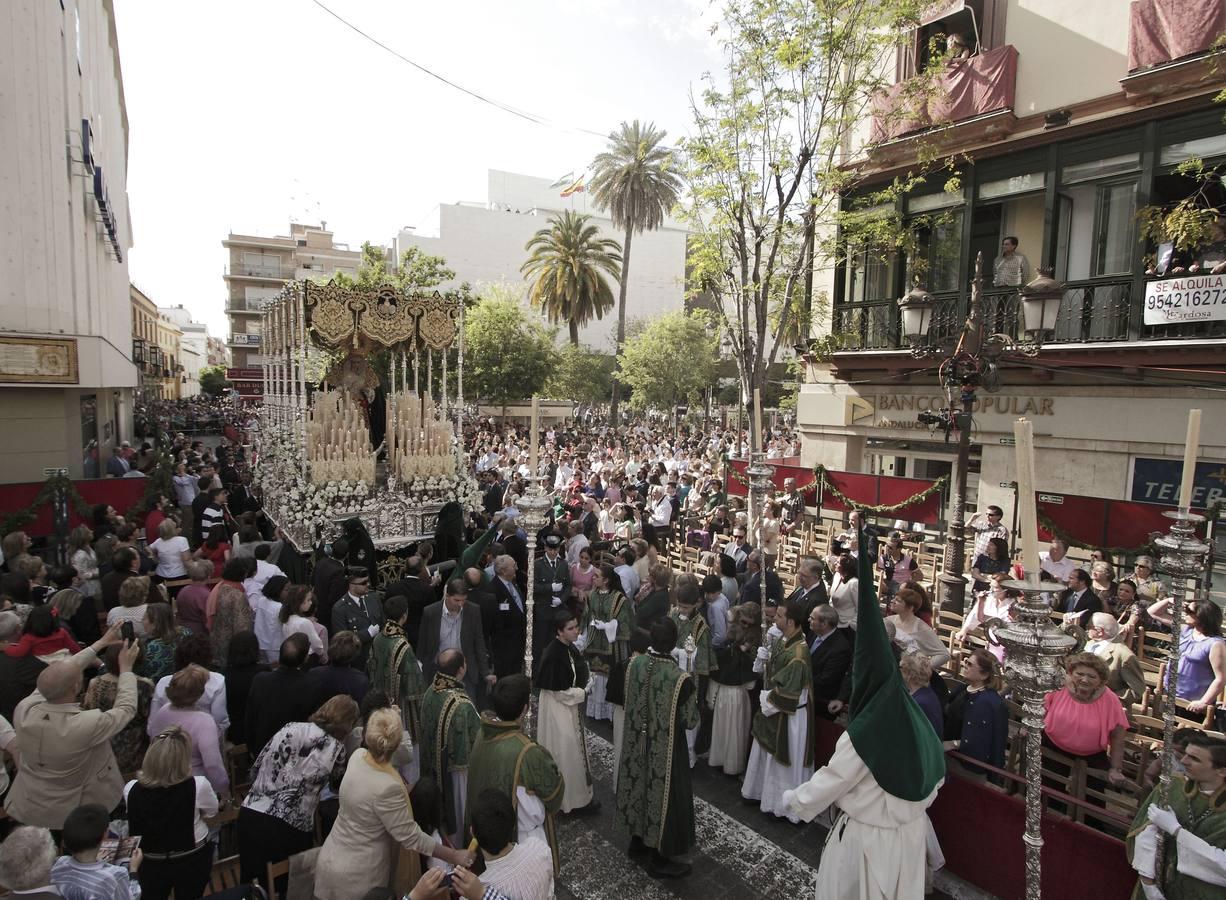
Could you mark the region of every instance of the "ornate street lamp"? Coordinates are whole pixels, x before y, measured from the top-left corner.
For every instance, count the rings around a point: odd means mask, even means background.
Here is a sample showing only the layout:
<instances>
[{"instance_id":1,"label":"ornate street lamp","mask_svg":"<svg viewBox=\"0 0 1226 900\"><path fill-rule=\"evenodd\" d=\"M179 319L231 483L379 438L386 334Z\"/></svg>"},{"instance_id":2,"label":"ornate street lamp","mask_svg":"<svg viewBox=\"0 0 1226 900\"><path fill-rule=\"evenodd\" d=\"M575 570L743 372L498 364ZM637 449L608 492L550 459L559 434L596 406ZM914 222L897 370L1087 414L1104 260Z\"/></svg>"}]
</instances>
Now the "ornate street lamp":
<instances>
[{"instance_id":1,"label":"ornate street lamp","mask_svg":"<svg viewBox=\"0 0 1226 900\"><path fill-rule=\"evenodd\" d=\"M1026 823L1023 839L1025 846L1026 900L1041 900L1041 776L1041 740L1045 722L1044 695L1063 686L1064 678L1062 659L1076 647L1077 639L1056 627L1051 617L1051 607L1042 595L1059 593L1065 587L1058 583L1037 582L1038 573L1030 573L1033 580L1004 582L1004 587L1019 590L1024 594L1024 600L1013 608L1018 612L1017 620L989 630L989 640L1006 648L1005 670L1012 695L1023 707L1023 724L1027 731L1025 749L1026 777Z\"/></svg>"},{"instance_id":2,"label":"ornate street lamp","mask_svg":"<svg viewBox=\"0 0 1226 900\"><path fill-rule=\"evenodd\" d=\"M1064 285L1053 277L1054 270L1050 267L1041 267L1037 276L1020 290L1024 331L1038 343L1044 334L1055 331L1059 310L1065 291Z\"/></svg>"},{"instance_id":3,"label":"ornate street lamp","mask_svg":"<svg viewBox=\"0 0 1226 900\"><path fill-rule=\"evenodd\" d=\"M531 680L533 676L533 637L535 608L533 578L536 553L537 534L545 525L548 520L547 511L552 503L542 484L545 478L534 472L525 478L529 485L523 495L515 502L520 511L520 518L527 535L526 541L528 553L526 580L527 586L525 601L526 621L524 667L524 674ZM534 735L537 700L537 693L530 694L529 707L524 719L524 730L530 736Z\"/></svg>"},{"instance_id":4,"label":"ornate street lamp","mask_svg":"<svg viewBox=\"0 0 1226 900\"><path fill-rule=\"evenodd\" d=\"M958 442L954 487L943 569L939 577L941 609L965 612L965 565L966 561L965 508L971 429L977 389L982 386L993 391L999 382L999 365L1010 358L1035 357L1041 349L1037 339L1020 341L1010 335L987 331L982 306L983 275L983 253L977 254L967 317L962 329L948 341L934 341L930 335L935 303L931 295L917 286L899 301L904 333L912 343L912 354L917 357L944 356L939 370L942 385L951 402L948 410L923 414L922 423L944 428L947 434L957 430ZM1065 289L1047 271L1018 292L1028 332L1036 337L1053 328Z\"/></svg>"},{"instance_id":5,"label":"ornate street lamp","mask_svg":"<svg viewBox=\"0 0 1226 900\"><path fill-rule=\"evenodd\" d=\"M765 462L765 454L760 451L750 453L750 463L746 469L746 474L749 479L750 496L754 511L753 520L756 528L760 529L761 523L765 516L766 500L771 486L775 468ZM762 640L764 647L767 641L766 633L770 626L766 619L767 580L766 557L759 538L758 544L760 584L760 609L763 621Z\"/></svg>"},{"instance_id":6,"label":"ornate street lamp","mask_svg":"<svg viewBox=\"0 0 1226 900\"><path fill-rule=\"evenodd\" d=\"M917 283L911 290L898 301L901 314L902 333L910 342L913 348L920 346L926 339L930 330L935 301L931 294Z\"/></svg>"}]
</instances>

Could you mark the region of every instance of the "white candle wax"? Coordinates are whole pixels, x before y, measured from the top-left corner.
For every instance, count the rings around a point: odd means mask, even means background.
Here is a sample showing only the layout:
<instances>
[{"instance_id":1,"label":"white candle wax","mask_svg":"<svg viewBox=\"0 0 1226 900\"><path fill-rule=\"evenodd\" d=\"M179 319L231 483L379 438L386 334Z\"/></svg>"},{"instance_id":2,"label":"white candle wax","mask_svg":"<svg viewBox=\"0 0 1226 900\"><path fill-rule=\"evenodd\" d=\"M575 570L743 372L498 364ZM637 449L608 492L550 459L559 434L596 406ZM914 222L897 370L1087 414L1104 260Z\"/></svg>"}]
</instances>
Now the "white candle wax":
<instances>
[{"instance_id":1,"label":"white candle wax","mask_svg":"<svg viewBox=\"0 0 1226 900\"><path fill-rule=\"evenodd\" d=\"M538 474L538 429L539 399L533 396L531 410L530 443L530 474L534 476Z\"/></svg>"},{"instance_id":2,"label":"white candle wax","mask_svg":"<svg viewBox=\"0 0 1226 900\"><path fill-rule=\"evenodd\" d=\"M1198 456L1202 409L1192 409L1189 413L1179 503L1180 508L1186 510L1192 506L1196 462Z\"/></svg>"},{"instance_id":3,"label":"white candle wax","mask_svg":"<svg viewBox=\"0 0 1226 900\"><path fill-rule=\"evenodd\" d=\"M1035 481L1035 471L1033 437L1033 426L1031 422L1023 418L1016 421L1014 427L1016 444L1015 455L1017 470L1019 517L1019 524L1021 531L1021 560L1028 578L1033 582L1037 582L1039 569L1037 512L1034 489Z\"/></svg>"}]
</instances>

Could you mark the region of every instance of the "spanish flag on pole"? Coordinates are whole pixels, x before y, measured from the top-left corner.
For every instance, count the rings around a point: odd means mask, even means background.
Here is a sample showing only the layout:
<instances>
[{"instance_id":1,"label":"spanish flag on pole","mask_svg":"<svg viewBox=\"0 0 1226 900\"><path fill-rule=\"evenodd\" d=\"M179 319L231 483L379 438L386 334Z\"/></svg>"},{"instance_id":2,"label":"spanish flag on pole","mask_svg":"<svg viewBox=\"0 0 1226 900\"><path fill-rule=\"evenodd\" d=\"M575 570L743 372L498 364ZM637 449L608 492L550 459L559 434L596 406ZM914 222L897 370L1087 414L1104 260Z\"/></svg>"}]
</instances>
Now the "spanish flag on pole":
<instances>
[{"instance_id":1,"label":"spanish flag on pole","mask_svg":"<svg viewBox=\"0 0 1226 900\"><path fill-rule=\"evenodd\" d=\"M575 180L559 194L562 197L569 197L576 193L580 193L585 191L585 185L586 173Z\"/></svg>"}]
</instances>

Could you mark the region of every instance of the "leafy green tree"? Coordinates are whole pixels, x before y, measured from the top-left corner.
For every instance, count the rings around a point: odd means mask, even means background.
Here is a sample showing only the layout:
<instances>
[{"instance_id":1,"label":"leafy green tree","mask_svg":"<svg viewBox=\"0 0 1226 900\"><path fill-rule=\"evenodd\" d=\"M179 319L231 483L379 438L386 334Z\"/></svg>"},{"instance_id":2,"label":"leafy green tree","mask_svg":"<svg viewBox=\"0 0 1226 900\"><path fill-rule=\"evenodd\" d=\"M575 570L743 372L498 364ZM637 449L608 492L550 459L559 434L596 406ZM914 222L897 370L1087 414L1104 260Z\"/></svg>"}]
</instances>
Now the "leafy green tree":
<instances>
[{"instance_id":1,"label":"leafy green tree","mask_svg":"<svg viewBox=\"0 0 1226 900\"><path fill-rule=\"evenodd\" d=\"M446 265L445 257L429 254L416 247L411 247L402 252L394 281L406 294L424 293L432 290L441 284L454 279L456 273Z\"/></svg>"},{"instance_id":2,"label":"leafy green tree","mask_svg":"<svg viewBox=\"0 0 1226 900\"><path fill-rule=\"evenodd\" d=\"M199 373L199 381L201 392L213 397L217 397L226 393L231 387L231 383L225 378L225 366L218 365L202 368Z\"/></svg>"},{"instance_id":3,"label":"leafy green tree","mask_svg":"<svg viewBox=\"0 0 1226 900\"><path fill-rule=\"evenodd\" d=\"M613 374L616 364L615 356L596 351L584 345L566 344L557 356L557 367L545 387L545 392L552 398L569 399L581 404L596 405L608 402L613 386Z\"/></svg>"},{"instance_id":4,"label":"leafy green tree","mask_svg":"<svg viewBox=\"0 0 1226 900\"><path fill-rule=\"evenodd\" d=\"M504 416L507 403L539 394L557 366L557 355L554 349L555 331L531 320L522 305L514 299L494 297L480 301L465 317L465 383L482 399L502 406Z\"/></svg>"},{"instance_id":5,"label":"leafy green tree","mask_svg":"<svg viewBox=\"0 0 1226 900\"><path fill-rule=\"evenodd\" d=\"M667 133L654 127L654 122L643 125L635 120L631 123L622 122L618 130L610 133L608 148L594 159L591 191L596 204L608 212L614 225L625 232L622 247L616 352L620 354L626 339L626 302L633 233L659 229L668 211L677 204L683 184L673 165L672 154L661 144ZM618 423L620 395L619 385L616 379L612 386L611 416L614 426Z\"/></svg>"},{"instance_id":6,"label":"leafy green tree","mask_svg":"<svg viewBox=\"0 0 1226 900\"><path fill-rule=\"evenodd\" d=\"M590 223L590 216L566 211L558 217L551 217L546 228L539 230L524 248L531 254L520 270L529 281L529 299L533 307L543 310L551 323L565 322L568 326L571 345L578 345L578 329L593 318L601 319L613 306L612 290L606 275L617 279L621 262L620 248L616 240L599 237L599 227Z\"/></svg>"},{"instance_id":7,"label":"leafy green tree","mask_svg":"<svg viewBox=\"0 0 1226 900\"><path fill-rule=\"evenodd\" d=\"M694 136L682 142L690 200L685 215L692 232L689 257L692 293L710 295L731 348L745 396L766 387L768 367L776 360L781 343L804 333L821 314L811 293L812 273L818 265L818 236L836 230L840 194L856 184L857 169L843 165L860 123L869 116L874 95L889 85L893 55L930 0L728 0L719 29L727 63L718 80L708 75L704 91L693 101ZM908 83L908 97L917 96L936 78L935 72Z\"/></svg>"},{"instance_id":8,"label":"leafy green tree","mask_svg":"<svg viewBox=\"0 0 1226 900\"><path fill-rule=\"evenodd\" d=\"M697 402L704 391L715 382L718 359L718 341L709 326L709 318L703 313L672 312L654 318L639 335L627 341L618 359L621 378L633 389L629 407L640 410L653 408L673 411L682 402Z\"/></svg>"}]
</instances>

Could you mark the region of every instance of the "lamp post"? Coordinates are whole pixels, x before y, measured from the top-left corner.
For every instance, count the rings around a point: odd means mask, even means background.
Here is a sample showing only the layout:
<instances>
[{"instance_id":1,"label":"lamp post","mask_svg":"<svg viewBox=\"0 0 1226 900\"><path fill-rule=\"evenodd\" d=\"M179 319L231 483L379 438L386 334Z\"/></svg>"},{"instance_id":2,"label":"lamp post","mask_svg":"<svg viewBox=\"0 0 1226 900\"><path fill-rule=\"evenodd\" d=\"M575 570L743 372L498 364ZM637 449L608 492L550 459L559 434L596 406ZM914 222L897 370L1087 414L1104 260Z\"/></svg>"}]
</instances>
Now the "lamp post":
<instances>
[{"instance_id":1,"label":"lamp post","mask_svg":"<svg viewBox=\"0 0 1226 900\"><path fill-rule=\"evenodd\" d=\"M932 340L931 329L937 301L919 285L898 301L903 334L910 342L912 354L917 357L943 356L938 375L950 404L947 410L920 415L921 423L944 428L947 437L957 431L957 451L950 516L946 536L945 564L939 577L941 609L965 612L965 565L966 561L965 510L971 433L977 388L996 390L999 383L999 365L1010 358L1037 356L1044 332L1053 330L1065 288L1045 267L1031 283L1018 289L1026 340L1019 340L1008 334L989 332L985 325L982 304L983 276L983 254L979 253L976 259L967 317L961 330L946 340Z\"/></svg>"},{"instance_id":2,"label":"lamp post","mask_svg":"<svg viewBox=\"0 0 1226 900\"><path fill-rule=\"evenodd\" d=\"M750 463L745 470L750 482L749 491L755 514L754 522L760 536L761 523L765 516L766 497L771 486L775 468L765 462L765 454L760 451L750 453ZM763 624L762 635L763 646L766 646L768 625L766 621L767 577L766 558L759 535L758 546L760 573L760 606Z\"/></svg>"},{"instance_id":3,"label":"lamp post","mask_svg":"<svg viewBox=\"0 0 1226 900\"><path fill-rule=\"evenodd\" d=\"M542 484L544 478L535 472L525 478L528 484L525 494L517 500L521 520L527 535L526 541L528 554L526 579L527 587L525 600L526 620L524 666L524 674L531 680L533 676L533 638L535 607L533 583L533 576L536 553L537 534L548 520L547 514L551 501ZM530 697L528 710L524 720L524 730L531 737L534 733L537 701L535 691Z\"/></svg>"},{"instance_id":4,"label":"lamp post","mask_svg":"<svg viewBox=\"0 0 1226 900\"><path fill-rule=\"evenodd\" d=\"M1187 581L1203 575L1209 549L1208 544L1198 539L1194 530L1206 517L1191 512L1187 507L1163 513L1173 520L1169 534L1155 538L1154 544L1161 552L1160 569L1172 578L1171 589L1176 598L1172 608L1172 634L1168 650L1163 688L1163 747L1159 784L1161 797L1168 799L1174 760L1174 734L1176 726L1176 701L1177 673L1180 655L1180 625L1184 590ZM1166 836L1159 831L1155 870L1161 887Z\"/></svg>"}]
</instances>

